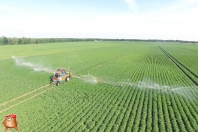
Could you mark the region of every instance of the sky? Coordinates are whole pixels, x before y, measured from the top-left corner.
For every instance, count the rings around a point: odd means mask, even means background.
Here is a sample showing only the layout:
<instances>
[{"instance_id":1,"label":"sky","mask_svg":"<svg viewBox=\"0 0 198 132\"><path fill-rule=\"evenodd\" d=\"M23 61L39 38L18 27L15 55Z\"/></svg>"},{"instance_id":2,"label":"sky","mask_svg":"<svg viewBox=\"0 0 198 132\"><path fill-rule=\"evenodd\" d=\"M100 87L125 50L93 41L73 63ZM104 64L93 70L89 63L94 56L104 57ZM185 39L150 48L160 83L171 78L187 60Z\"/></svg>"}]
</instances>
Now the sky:
<instances>
[{"instance_id":1,"label":"sky","mask_svg":"<svg viewBox=\"0 0 198 132\"><path fill-rule=\"evenodd\" d=\"M198 41L198 0L121 0L0 0L0 36L13 37L47 38L92 38L127 39L161 39L165 40L169 39L176 40L181 40Z\"/></svg>"}]
</instances>

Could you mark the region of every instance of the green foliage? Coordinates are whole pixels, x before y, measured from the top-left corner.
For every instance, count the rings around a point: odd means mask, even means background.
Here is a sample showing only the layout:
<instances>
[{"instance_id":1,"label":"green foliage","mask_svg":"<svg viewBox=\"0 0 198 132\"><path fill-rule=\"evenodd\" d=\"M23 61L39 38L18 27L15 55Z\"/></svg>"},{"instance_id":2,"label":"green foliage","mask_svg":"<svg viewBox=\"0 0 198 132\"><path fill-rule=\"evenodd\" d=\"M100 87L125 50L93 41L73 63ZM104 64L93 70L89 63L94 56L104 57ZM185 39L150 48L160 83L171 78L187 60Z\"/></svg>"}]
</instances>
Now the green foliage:
<instances>
[{"instance_id":1,"label":"green foliage","mask_svg":"<svg viewBox=\"0 0 198 132\"><path fill-rule=\"evenodd\" d=\"M197 97L198 93L197 88L179 68L166 56L158 46L162 47L184 65L194 72L196 68L189 65L196 63L191 60L197 60L196 55L198 50L196 45L190 45L154 43L132 42L75 42L71 43L59 43L31 45L7 45L1 47L0 64L0 77L1 81L0 94L0 113L2 117L11 113L17 114L19 131L40 131L44 132L53 131L83 131L87 132L96 131L106 131L108 132L115 131L197 131L198 127L198 99ZM30 67L17 65L11 57L12 55L20 58L23 62L30 63L34 66L38 67L49 68L53 71L60 67L65 68L69 67L73 75L69 82L62 83L58 87L53 84L48 86L51 73L35 71ZM183 54L176 54L177 49L184 46ZM95 83L92 77L93 75L97 81ZM1 125L0 131L4 129Z\"/></svg>"}]
</instances>

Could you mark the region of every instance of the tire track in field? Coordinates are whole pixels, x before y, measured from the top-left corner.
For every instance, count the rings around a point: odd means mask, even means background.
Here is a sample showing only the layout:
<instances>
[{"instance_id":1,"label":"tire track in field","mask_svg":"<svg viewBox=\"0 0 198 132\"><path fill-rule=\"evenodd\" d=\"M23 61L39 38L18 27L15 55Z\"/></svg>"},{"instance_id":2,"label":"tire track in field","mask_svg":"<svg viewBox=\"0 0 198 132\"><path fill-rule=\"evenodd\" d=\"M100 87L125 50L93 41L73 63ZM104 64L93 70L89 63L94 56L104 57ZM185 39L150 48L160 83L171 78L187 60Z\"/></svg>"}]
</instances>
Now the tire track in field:
<instances>
[{"instance_id":1,"label":"tire track in field","mask_svg":"<svg viewBox=\"0 0 198 132\"><path fill-rule=\"evenodd\" d=\"M55 86L52 87L48 89L45 89L41 91L38 92L40 93L35 93L33 92L40 90L44 88L46 88L50 86L50 84L47 84L47 85L40 87L34 90L29 92L17 97L12 99L9 101L7 101L1 104L1 106L5 106L5 105L14 101L19 101L19 102L18 102L14 104L2 109L1 111L0 109L0 113L1 113L10 109L23 103L26 101L27 101L36 97L44 93L45 92L50 90L54 88ZM28 97L26 96L32 93L33 93L35 94L31 95L31 97ZM26 98L22 100L20 102L19 99L23 97L24 97Z\"/></svg>"},{"instance_id":2,"label":"tire track in field","mask_svg":"<svg viewBox=\"0 0 198 132\"><path fill-rule=\"evenodd\" d=\"M27 101L36 97L39 96L39 95L44 93L45 92L50 90L54 88L56 86L53 87L42 91L42 92L35 94L32 96L17 103L13 105L8 106L10 107L5 108L2 110L0 112L1 113L10 109L25 102L26 101Z\"/></svg>"},{"instance_id":3,"label":"tire track in field","mask_svg":"<svg viewBox=\"0 0 198 132\"><path fill-rule=\"evenodd\" d=\"M2 106L6 106L5 105L14 101L21 98L26 96L34 92L47 87L51 84L48 84L46 85L33 90L22 95L12 99L1 104L0 103L0 107Z\"/></svg>"},{"instance_id":4,"label":"tire track in field","mask_svg":"<svg viewBox=\"0 0 198 132\"><path fill-rule=\"evenodd\" d=\"M188 79L189 77L189 80L193 83L194 83L195 86L198 86L198 82L194 79L193 78L193 77L197 79L198 79L198 75L197 75L194 73L184 65L181 63L171 55L163 49L164 48L159 47L166 56L174 63L177 67L178 68L185 74Z\"/></svg>"},{"instance_id":5,"label":"tire track in field","mask_svg":"<svg viewBox=\"0 0 198 132\"><path fill-rule=\"evenodd\" d=\"M114 57L110 58L109 59L96 64L82 70L76 72L76 74L80 72L85 71L98 66L109 62L113 60L119 59L120 58L130 53L132 51L129 51L125 53Z\"/></svg>"},{"instance_id":6,"label":"tire track in field","mask_svg":"<svg viewBox=\"0 0 198 132\"><path fill-rule=\"evenodd\" d=\"M47 91L53 89L51 88L55 88L54 87L44 90L38 93L35 93L33 92L38 92L40 90L48 87L49 85L50 87L50 84L46 84L48 85L42 86L29 92L25 93L24 94L12 99L1 104L0 103L0 107L2 107L11 104L9 103L13 103L15 100L16 102L19 101L19 102L9 106L10 107L3 108L1 111L0 109L0 113L1 113L14 107L22 103L35 97ZM89 48L80 49L76 50L71 50L65 52L68 52L79 51L89 49L94 49L108 47L117 46L119 45L107 45L109 46L104 46ZM106 61L108 61L119 58L125 55L127 53L120 55L115 57L108 60ZM31 97L28 98L28 95L32 94L33 93L34 93ZM48 54L62 53L60 52L55 52L54 53L50 53ZM19 100L22 98L27 98L21 101ZM103 63L105 62L103 62L99 64L97 65L99 65ZM42 55L44 54L40 54L38 55Z\"/></svg>"},{"instance_id":7,"label":"tire track in field","mask_svg":"<svg viewBox=\"0 0 198 132\"><path fill-rule=\"evenodd\" d=\"M35 94L32 96L17 103L6 108L5 108L2 110L0 112L1 113L7 110L11 109L11 108L23 103L26 101L27 101L34 98L39 95L44 93L45 92L50 90L54 88L56 86L53 87L42 91L42 92Z\"/></svg>"}]
</instances>

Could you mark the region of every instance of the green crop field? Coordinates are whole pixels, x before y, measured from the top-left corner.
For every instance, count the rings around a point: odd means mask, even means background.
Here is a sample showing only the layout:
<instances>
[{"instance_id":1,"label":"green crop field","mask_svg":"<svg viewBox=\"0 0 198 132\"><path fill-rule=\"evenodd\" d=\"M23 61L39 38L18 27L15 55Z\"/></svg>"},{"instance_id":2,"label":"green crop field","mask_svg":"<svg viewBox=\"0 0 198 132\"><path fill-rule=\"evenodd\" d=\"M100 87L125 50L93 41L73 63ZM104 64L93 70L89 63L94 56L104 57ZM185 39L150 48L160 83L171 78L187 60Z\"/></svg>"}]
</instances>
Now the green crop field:
<instances>
[{"instance_id":1,"label":"green crop field","mask_svg":"<svg viewBox=\"0 0 198 132\"><path fill-rule=\"evenodd\" d=\"M19 131L24 132L69 132L73 131L86 132L104 131L107 132L125 132L138 131L143 132L147 131L158 132L160 131L165 132L177 131L194 132L198 131L198 45L194 44L167 43L133 42L69 42L67 43L39 44L0 46L0 114L0 118L3 122L5 116L13 113L17 115L18 127ZM69 82L62 82L59 87L54 84L50 85L50 77L57 68L69 68L72 76ZM0 131L4 131L5 127L1 123ZM15 131L13 128L8 131Z\"/></svg>"}]
</instances>

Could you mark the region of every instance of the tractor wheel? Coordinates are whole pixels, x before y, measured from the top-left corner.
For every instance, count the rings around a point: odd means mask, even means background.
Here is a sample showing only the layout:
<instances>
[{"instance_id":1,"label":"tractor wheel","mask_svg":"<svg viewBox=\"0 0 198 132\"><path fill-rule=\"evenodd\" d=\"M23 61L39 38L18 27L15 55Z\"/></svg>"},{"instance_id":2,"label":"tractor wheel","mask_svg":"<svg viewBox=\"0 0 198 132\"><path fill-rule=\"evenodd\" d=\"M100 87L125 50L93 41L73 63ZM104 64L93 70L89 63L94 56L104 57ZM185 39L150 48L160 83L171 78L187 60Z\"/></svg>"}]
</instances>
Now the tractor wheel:
<instances>
[{"instance_id":1,"label":"tractor wheel","mask_svg":"<svg viewBox=\"0 0 198 132\"><path fill-rule=\"evenodd\" d=\"M64 80L67 82L68 82L70 78L68 77Z\"/></svg>"},{"instance_id":2,"label":"tractor wheel","mask_svg":"<svg viewBox=\"0 0 198 132\"><path fill-rule=\"evenodd\" d=\"M60 84L60 82L56 82L56 86L59 86Z\"/></svg>"},{"instance_id":3,"label":"tractor wheel","mask_svg":"<svg viewBox=\"0 0 198 132\"><path fill-rule=\"evenodd\" d=\"M50 84L52 84L52 81L50 81Z\"/></svg>"},{"instance_id":4,"label":"tractor wheel","mask_svg":"<svg viewBox=\"0 0 198 132\"><path fill-rule=\"evenodd\" d=\"M52 83L53 79L53 76L50 76L50 80Z\"/></svg>"}]
</instances>

